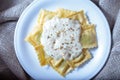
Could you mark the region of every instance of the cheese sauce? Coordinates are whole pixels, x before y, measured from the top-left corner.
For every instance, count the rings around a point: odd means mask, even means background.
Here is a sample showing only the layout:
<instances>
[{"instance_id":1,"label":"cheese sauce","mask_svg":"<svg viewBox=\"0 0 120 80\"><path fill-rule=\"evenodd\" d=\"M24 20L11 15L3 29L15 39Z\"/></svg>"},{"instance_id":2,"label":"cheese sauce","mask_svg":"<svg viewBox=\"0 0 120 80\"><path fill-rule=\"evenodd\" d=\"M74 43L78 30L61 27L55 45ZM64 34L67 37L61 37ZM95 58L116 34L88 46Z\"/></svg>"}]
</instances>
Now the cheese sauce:
<instances>
[{"instance_id":1,"label":"cheese sauce","mask_svg":"<svg viewBox=\"0 0 120 80\"><path fill-rule=\"evenodd\" d=\"M56 17L52 18L52 19L45 22L43 26L43 31L40 39L41 43L44 47L44 50L46 54L54 58L54 59L58 59L56 60L63 58L66 60L71 60L80 55L80 54L82 50L82 49L79 39L80 41L80 34L81 28L80 23L76 20L71 20L68 18L59 18Z\"/></svg>"}]
</instances>

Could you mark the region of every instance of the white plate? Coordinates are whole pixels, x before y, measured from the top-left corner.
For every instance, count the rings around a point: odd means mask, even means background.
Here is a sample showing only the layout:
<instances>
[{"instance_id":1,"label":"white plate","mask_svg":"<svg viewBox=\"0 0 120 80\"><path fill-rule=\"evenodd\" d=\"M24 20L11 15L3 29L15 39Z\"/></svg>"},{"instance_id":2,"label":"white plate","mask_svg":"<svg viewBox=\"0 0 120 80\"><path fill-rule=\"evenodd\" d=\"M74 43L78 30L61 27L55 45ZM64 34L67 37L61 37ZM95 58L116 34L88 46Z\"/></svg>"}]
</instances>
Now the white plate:
<instances>
[{"instance_id":1,"label":"white plate","mask_svg":"<svg viewBox=\"0 0 120 80\"><path fill-rule=\"evenodd\" d=\"M108 57L110 49L111 43L111 38L109 26L107 21L105 17L98 7L90 1L88 0L36 0L33 2L25 9L20 18L18 21L15 32L14 40L14 44L17 57L20 63L26 72L33 78L38 80L39 79L59 79L63 80L68 79L89 79L95 76L101 69L104 65ZM58 8L63 8L73 10L81 10L83 9L88 16L91 23L96 24L96 28L98 43L98 48L92 49L91 52L92 56L93 54L93 58L87 63L83 66L78 69L77 69L70 73L65 77L60 76L57 72L50 67L41 67L37 58L37 56L33 47L28 43L24 41L24 39L28 33L32 30L33 26L36 24L39 11L41 8L54 11L55 10Z\"/></svg>"}]
</instances>

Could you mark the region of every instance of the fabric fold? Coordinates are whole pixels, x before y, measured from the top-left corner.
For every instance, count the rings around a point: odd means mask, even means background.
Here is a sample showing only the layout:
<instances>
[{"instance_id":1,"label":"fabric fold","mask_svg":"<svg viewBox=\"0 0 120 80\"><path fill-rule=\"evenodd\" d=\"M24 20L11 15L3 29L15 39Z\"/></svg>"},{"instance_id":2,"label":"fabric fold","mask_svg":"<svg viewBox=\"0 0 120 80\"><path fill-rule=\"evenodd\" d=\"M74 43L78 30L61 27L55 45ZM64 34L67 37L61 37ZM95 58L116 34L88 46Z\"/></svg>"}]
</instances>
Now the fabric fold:
<instances>
[{"instance_id":1,"label":"fabric fold","mask_svg":"<svg viewBox=\"0 0 120 80\"><path fill-rule=\"evenodd\" d=\"M6 65L19 80L23 80L30 79L24 71L20 64L19 63L16 56L14 49L14 32L16 25L17 21L19 18L24 9L34 0L10 0L12 1L5 0L1 0L0 3L2 5L4 5L4 7L0 7L0 59L2 59ZM90 0L92 1L100 8L106 17L110 25L110 27L112 34L112 46L110 54L108 59L104 67L103 68L93 79L97 80L100 79L120 79L120 60L120 26L120 1L118 0ZM6 2L4 1L8 1L8 3Z\"/></svg>"}]
</instances>

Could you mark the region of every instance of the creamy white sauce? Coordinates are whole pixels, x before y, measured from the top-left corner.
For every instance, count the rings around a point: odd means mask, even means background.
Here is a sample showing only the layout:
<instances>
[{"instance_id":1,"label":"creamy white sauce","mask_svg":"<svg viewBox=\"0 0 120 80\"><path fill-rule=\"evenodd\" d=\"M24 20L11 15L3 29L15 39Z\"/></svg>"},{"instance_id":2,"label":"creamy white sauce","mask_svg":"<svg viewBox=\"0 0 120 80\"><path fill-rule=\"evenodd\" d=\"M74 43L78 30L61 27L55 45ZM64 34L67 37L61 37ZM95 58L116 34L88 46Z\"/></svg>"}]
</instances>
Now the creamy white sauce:
<instances>
[{"instance_id":1,"label":"creamy white sauce","mask_svg":"<svg viewBox=\"0 0 120 80\"><path fill-rule=\"evenodd\" d=\"M82 50L82 48L79 40L80 38L80 30L81 32L80 23L76 20L71 20L68 18L59 18L55 17L50 20L46 21L44 25L43 26L43 31L40 39L41 43L44 47L44 50L46 54L54 58L54 59L58 59L63 58L66 60L71 60L76 57L79 56Z\"/></svg>"}]
</instances>

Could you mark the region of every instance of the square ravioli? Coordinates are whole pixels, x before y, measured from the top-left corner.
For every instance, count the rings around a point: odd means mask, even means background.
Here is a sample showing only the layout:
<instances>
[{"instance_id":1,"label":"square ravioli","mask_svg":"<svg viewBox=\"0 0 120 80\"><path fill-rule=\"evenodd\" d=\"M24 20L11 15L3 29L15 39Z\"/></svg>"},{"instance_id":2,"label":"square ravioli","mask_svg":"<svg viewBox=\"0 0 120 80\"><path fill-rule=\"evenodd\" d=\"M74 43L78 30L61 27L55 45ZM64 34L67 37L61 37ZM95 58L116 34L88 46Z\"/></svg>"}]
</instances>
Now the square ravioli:
<instances>
[{"instance_id":1,"label":"square ravioli","mask_svg":"<svg viewBox=\"0 0 120 80\"><path fill-rule=\"evenodd\" d=\"M49 65L56 71L61 75L64 76L66 75L73 70L83 64L87 61L89 61L92 57L91 52L90 54L89 49L96 47L97 47L97 42L95 26L94 24L90 24L83 10L79 11L74 11L61 8L58 9L54 12L46 10L40 10L39 16L38 18L38 22L37 24L31 32L32 33L30 33L26 36L25 41L29 42L34 48L38 56L38 60L39 60L41 66ZM66 18L67 19L73 20L77 20L81 26L81 30L79 40L80 44L81 42L82 49L81 54L76 57L70 60L70 59L61 58L57 60L58 59L54 59L54 57L47 55L47 54L44 48L44 45L42 45L41 40L41 36L43 32L43 30L45 23L54 18L55 17L57 17L62 19Z\"/></svg>"}]
</instances>

